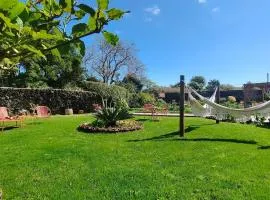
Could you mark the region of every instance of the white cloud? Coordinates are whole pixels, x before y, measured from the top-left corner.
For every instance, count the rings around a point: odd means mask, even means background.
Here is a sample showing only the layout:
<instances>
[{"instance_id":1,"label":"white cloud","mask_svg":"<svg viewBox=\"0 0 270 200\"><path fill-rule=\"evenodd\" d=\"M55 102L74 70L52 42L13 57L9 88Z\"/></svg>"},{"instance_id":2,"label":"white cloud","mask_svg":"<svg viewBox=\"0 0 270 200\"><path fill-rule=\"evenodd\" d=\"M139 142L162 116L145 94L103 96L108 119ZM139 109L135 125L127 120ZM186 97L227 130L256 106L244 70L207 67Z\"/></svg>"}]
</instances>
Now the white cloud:
<instances>
[{"instance_id":1,"label":"white cloud","mask_svg":"<svg viewBox=\"0 0 270 200\"><path fill-rule=\"evenodd\" d=\"M212 9L212 12L217 13L215 12L220 12L220 8L218 7L216 7Z\"/></svg>"},{"instance_id":2,"label":"white cloud","mask_svg":"<svg viewBox=\"0 0 270 200\"><path fill-rule=\"evenodd\" d=\"M153 15L159 15L161 11L161 10L157 5L153 5L155 6L147 8L146 7L145 12L149 13Z\"/></svg>"},{"instance_id":3,"label":"white cloud","mask_svg":"<svg viewBox=\"0 0 270 200\"><path fill-rule=\"evenodd\" d=\"M207 3L207 0L198 0L199 5L200 4L204 4Z\"/></svg>"}]
</instances>

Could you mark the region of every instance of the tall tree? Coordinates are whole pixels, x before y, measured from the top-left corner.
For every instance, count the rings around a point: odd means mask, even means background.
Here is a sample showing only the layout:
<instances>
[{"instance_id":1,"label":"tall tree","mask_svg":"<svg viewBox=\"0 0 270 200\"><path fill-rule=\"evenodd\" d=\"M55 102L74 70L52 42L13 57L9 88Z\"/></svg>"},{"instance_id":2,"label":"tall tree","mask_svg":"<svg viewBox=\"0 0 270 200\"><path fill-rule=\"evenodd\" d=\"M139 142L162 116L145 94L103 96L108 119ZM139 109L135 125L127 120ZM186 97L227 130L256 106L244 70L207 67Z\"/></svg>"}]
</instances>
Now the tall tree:
<instances>
[{"instance_id":1,"label":"tall tree","mask_svg":"<svg viewBox=\"0 0 270 200\"><path fill-rule=\"evenodd\" d=\"M115 8L109 9L109 0L97 0L97 5L90 6L86 4L80 4L75 0L28 0L24 1L18 0L0 0L0 69L5 70L18 66L17 64L22 62L27 57L35 55L46 59L45 55L49 53L59 57L67 52L71 44L75 44L79 48L82 55L84 55L85 47L84 42L80 39L93 34L102 32L106 39L113 44L118 43L118 37L104 30L104 27L109 24L112 20L119 20L126 12ZM85 24L85 18L89 19ZM71 27L72 31L68 31Z\"/></svg>"},{"instance_id":2,"label":"tall tree","mask_svg":"<svg viewBox=\"0 0 270 200\"><path fill-rule=\"evenodd\" d=\"M219 80L213 79L214 80L210 80L207 85L206 88L208 90L215 90L216 87L220 86L220 84Z\"/></svg>"},{"instance_id":3,"label":"tall tree","mask_svg":"<svg viewBox=\"0 0 270 200\"><path fill-rule=\"evenodd\" d=\"M3 77L2 86L15 87L42 87L63 88L67 85L72 86L70 85L76 86L80 84L85 78L85 74L86 70L82 66L82 58L80 54L76 50L76 48L70 50L69 54L63 55L60 59L51 54L46 55L46 60L43 59L37 56L30 58L26 58L20 65L20 72L15 73L15 71L5 76L0 77L0 79Z\"/></svg>"},{"instance_id":4,"label":"tall tree","mask_svg":"<svg viewBox=\"0 0 270 200\"><path fill-rule=\"evenodd\" d=\"M84 61L85 65L89 67L91 74L95 75L102 80L103 83L111 84L117 81L122 77L128 74L133 74L140 77L144 70L144 66L141 62L136 55L136 50L133 44L123 43L125 42L120 42L116 45L112 45L105 40L102 39L97 41L97 43L90 48L85 57Z\"/></svg>"},{"instance_id":5,"label":"tall tree","mask_svg":"<svg viewBox=\"0 0 270 200\"><path fill-rule=\"evenodd\" d=\"M129 90L132 93L137 93L142 91L143 85L142 81L135 75L133 74L130 74L126 75L122 81L117 84L121 86L122 86Z\"/></svg>"},{"instance_id":6,"label":"tall tree","mask_svg":"<svg viewBox=\"0 0 270 200\"><path fill-rule=\"evenodd\" d=\"M206 84L206 81L204 77L202 76L193 76L188 85L194 89L199 91L203 90Z\"/></svg>"},{"instance_id":7,"label":"tall tree","mask_svg":"<svg viewBox=\"0 0 270 200\"><path fill-rule=\"evenodd\" d=\"M240 89L230 84L221 84L220 87L220 89L225 90L227 90Z\"/></svg>"}]
</instances>

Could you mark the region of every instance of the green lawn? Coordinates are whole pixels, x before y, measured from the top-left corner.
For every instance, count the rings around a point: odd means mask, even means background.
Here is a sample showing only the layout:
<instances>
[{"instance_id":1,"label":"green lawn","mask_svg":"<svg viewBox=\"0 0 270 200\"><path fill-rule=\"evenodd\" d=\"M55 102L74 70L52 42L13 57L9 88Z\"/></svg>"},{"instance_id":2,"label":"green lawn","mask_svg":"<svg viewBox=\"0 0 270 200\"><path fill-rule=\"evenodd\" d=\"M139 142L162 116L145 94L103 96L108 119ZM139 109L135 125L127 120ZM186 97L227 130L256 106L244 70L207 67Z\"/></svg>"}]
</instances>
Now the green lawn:
<instances>
[{"instance_id":1,"label":"green lawn","mask_svg":"<svg viewBox=\"0 0 270 200\"><path fill-rule=\"evenodd\" d=\"M87 135L76 131L77 125L92 118L84 115L71 117L59 116L33 123L29 121L24 128L8 130L0 134L0 187L3 191L5 199L75 199L93 199L97 200L106 199L222 199L270 199L270 130L247 125L224 123L216 125L214 121L195 118L187 118L186 123L188 132L184 140L177 136L178 118L162 118L160 122L153 122L147 119L144 123L144 130L126 134Z\"/></svg>"}]
</instances>

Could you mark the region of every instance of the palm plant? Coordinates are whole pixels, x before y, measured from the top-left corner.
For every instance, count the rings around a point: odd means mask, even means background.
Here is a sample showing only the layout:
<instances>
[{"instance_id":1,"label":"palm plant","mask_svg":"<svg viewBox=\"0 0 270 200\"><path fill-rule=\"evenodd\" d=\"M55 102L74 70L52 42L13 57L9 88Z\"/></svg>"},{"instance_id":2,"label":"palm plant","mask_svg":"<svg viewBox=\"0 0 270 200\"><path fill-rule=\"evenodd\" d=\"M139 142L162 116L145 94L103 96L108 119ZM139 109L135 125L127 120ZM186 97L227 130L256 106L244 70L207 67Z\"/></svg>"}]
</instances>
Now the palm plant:
<instances>
[{"instance_id":1,"label":"palm plant","mask_svg":"<svg viewBox=\"0 0 270 200\"><path fill-rule=\"evenodd\" d=\"M129 115L127 107L123 106L123 104L119 104L114 106L109 105L108 107L107 102L103 102L103 106L102 109L98 110L95 116L97 120L98 123L96 124L101 124L105 126L106 127L112 127L117 125L117 121L126 119L130 118L130 113Z\"/></svg>"}]
</instances>

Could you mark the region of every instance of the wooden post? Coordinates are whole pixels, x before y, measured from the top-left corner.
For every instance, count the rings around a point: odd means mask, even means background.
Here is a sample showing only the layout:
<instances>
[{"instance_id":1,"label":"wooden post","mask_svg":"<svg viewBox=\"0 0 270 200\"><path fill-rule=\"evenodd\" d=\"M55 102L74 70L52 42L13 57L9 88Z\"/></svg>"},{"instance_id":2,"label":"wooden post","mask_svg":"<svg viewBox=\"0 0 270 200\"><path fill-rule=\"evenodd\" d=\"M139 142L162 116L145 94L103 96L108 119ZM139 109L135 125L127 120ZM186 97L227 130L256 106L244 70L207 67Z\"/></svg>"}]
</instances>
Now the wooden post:
<instances>
[{"instance_id":1,"label":"wooden post","mask_svg":"<svg viewBox=\"0 0 270 200\"><path fill-rule=\"evenodd\" d=\"M184 109L185 93L185 84L184 75L181 75L180 78L180 101L179 108L180 112L179 127L180 133L180 137L184 137L185 130L184 121Z\"/></svg>"},{"instance_id":2,"label":"wooden post","mask_svg":"<svg viewBox=\"0 0 270 200\"><path fill-rule=\"evenodd\" d=\"M217 90L216 99L216 103L219 104L220 102L220 86L218 86ZM217 118L216 123L217 124L221 123L220 122Z\"/></svg>"}]
</instances>

